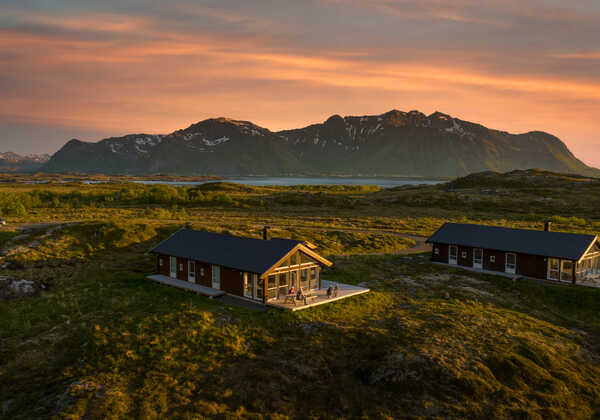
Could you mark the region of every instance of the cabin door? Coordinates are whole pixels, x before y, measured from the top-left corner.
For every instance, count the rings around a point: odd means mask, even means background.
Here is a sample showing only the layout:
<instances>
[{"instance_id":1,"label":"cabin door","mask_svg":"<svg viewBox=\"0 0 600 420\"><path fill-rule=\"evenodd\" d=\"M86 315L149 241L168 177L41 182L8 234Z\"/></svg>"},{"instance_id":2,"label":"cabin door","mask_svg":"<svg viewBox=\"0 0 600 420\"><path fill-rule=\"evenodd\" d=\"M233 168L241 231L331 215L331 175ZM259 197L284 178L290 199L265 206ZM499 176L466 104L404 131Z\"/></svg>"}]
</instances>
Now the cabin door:
<instances>
[{"instance_id":1,"label":"cabin door","mask_svg":"<svg viewBox=\"0 0 600 420\"><path fill-rule=\"evenodd\" d=\"M188 260L188 281L192 283L195 283L195 261L191 260Z\"/></svg>"},{"instance_id":2,"label":"cabin door","mask_svg":"<svg viewBox=\"0 0 600 420\"><path fill-rule=\"evenodd\" d=\"M177 278L177 266L176 257L171 256L170 259L170 277L175 278Z\"/></svg>"},{"instance_id":3,"label":"cabin door","mask_svg":"<svg viewBox=\"0 0 600 420\"><path fill-rule=\"evenodd\" d=\"M451 264L455 265L457 264L458 248L457 246L451 245L449 247L449 252L448 263Z\"/></svg>"},{"instance_id":4,"label":"cabin door","mask_svg":"<svg viewBox=\"0 0 600 420\"><path fill-rule=\"evenodd\" d=\"M553 280L557 281L560 280L560 260L556 258L548 258L548 268L547 277L549 280Z\"/></svg>"},{"instance_id":5,"label":"cabin door","mask_svg":"<svg viewBox=\"0 0 600 420\"><path fill-rule=\"evenodd\" d=\"M508 273L515 274L516 272L516 254L512 253L506 253L505 260L505 272Z\"/></svg>"},{"instance_id":6,"label":"cabin door","mask_svg":"<svg viewBox=\"0 0 600 420\"><path fill-rule=\"evenodd\" d=\"M482 249L478 248L474 248L476 249L473 249L473 268L480 269L482 269L483 253Z\"/></svg>"},{"instance_id":7,"label":"cabin door","mask_svg":"<svg viewBox=\"0 0 600 420\"><path fill-rule=\"evenodd\" d=\"M220 266L213 265L212 268L212 288L217 289L221 289L221 285Z\"/></svg>"}]
</instances>

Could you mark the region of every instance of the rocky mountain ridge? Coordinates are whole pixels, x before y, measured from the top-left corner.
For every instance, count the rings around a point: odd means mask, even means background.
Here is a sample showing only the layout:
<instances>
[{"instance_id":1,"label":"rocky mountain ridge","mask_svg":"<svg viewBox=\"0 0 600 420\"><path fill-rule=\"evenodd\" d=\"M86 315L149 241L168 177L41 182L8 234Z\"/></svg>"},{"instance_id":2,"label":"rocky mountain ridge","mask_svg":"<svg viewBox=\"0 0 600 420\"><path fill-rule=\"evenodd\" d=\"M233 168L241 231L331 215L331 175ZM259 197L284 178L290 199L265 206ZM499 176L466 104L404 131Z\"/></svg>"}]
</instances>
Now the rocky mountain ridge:
<instances>
[{"instance_id":1,"label":"rocky mountain ridge","mask_svg":"<svg viewBox=\"0 0 600 420\"><path fill-rule=\"evenodd\" d=\"M43 165L49 161L51 155L45 154L34 154L20 155L10 151L6 152L0 152L0 171L7 172L32 172L40 169Z\"/></svg>"},{"instance_id":2,"label":"rocky mountain ridge","mask_svg":"<svg viewBox=\"0 0 600 420\"><path fill-rule=\"evenodd\" d=\"M418 111L406 112L394 110L379 115L345 116L333 115L324 122L301 128L274 132L250 122L223 118L207 119L167 135L137 134L105 139L93 144L74 139L70 141L52 157L42 170L52 172L112 173L134 174L167 173L203 175L317 175L414 176L456 176L487 170L503 172L518 169L537 168L560 172L568 172L591 176L600 176L600 170L589 167L575 157L561 140L549 134L538 131L516 134L491 129L438 112L428 116Z\"/></svg>"}]
</instances>

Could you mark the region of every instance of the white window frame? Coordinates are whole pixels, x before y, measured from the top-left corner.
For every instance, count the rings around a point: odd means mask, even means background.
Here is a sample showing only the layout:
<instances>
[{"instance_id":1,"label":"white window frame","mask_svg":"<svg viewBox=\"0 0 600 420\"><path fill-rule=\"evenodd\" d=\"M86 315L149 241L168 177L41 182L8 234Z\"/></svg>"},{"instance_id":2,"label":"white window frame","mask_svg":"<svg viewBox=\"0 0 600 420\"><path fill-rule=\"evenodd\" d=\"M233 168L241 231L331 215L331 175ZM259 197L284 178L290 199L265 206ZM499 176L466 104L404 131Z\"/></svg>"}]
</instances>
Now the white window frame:
<instances>
[{"instance_id":1,"label":"white window frame","mask_svg":"<svg viewBox=\"0 0 600 420\"><path fill-rule=\"evenodd\" d=\"M495 255L490 255L490 261L491 263L495 263Z\"/></svg>"},{"instance_id":2,"label":"white window frame","mask_svg":"<svg viewBox=\"0 0 600 420\"><path fill-rule=\"evenodd\" d=\"M161 256L159 259L159 266L162 267L163 265L163 259Z\"/></svg>"},{"instance_id":3,"label":"white window frame","mask_svg":"<svg viewBox=\"0 0 600 420\"><path fill-rule=\"evenodd\" d=\"M188 281L191 282L195 282L195 261L193 260L188 260Z\"/></svg>"},{"instance_id":4,"label":"white window frame","mask_svg":"<svg viewBox=\"0 0 600 420\"><path fill-rule=\"evenodd\" d=\"M434 253L435 255L439 255L439 248L437 247L435 248L434 249Z\"/></svg>"},{"instance_id":5,"label":"white window frame","mask_svg":"<svg viewBox=\"0 0 600 420\"><path fill-rule=\"evenodd\" d=\"M555 281L560 281L561 263L560 259L558 258L548 258L547 273L547 279ZM553 261L557 263L557 267L556 269L552 269L552 265ZM557 274L554 276L551 274L553 273Z\"/></svg>"},{"instance_id":6,"label":"white window frame","mask_svg":"<svg viewBox=\"0 0 600 420\"><path fill-rule=\"evenodd\" d=\"M562 282L566 282L571 283L573 279L573 270L574 262L570 260L562 260L561 258L560 267L560 279ZM564 266L566 262L571 264L571 269L569 270L565 270ZM567 279L563 279L563 275L564 273L568 273L569 278Z\"/></svg>"},{"instance_id":7,"label":"white window frame","mask_svg":"<svg viewBox=\"0 0 600 420\"><path fill-rule=\"evenodd\" d=\"M177 266L176 257L172 256L169 257L170 267L170 277L175 278L177 278Z\"/></svg>"},{"instance_id":8,"label":"white window frame","mask_svg":"<svg viewBox=\"0 0 600 420\"><path fill-rule=\"evenodd\" d=\"M509 252L505 253L505 272L508 273L512 274L516 274L517 258L517 257L516 253L512 253ZM514 256L514 265L510 266L509 265L508 260L509 256Z\"/></svg>"},{"instance_id":9,"label":"white window frame","mask_svg":"<svg viewBox=\"0 0 600 420\"><path fill-rule=\"evenodd\" d=\"M243 273L243 293L244 297L249 298L253 298L255 294L255 290L254 289L255 285L252 282L252 277L250 273L244 272Z\"/></svg>"},{"instance_id":10,"label":"white window frame","mask_svg":"<svg viewBox=\"0 0 600 420\"><path fill-rule=\"evenodd\" d=\"M454 245L449 245L448 254L448 263L452 265L457 265L458 261L458 246ZM452 249L454 249L456 250L455 257L456 258L452 259Z\"/></svg>"},{"instance_id":11,"label":"white window frame","mask_svg":"<svg viewBox=\"0 0 600 420\"><path fill-rule=\"evenodd\" d=\"M474 248L473 251L473 268L480 269L482 269L483 263L483 249L479 248ZM477 259L476 256L476 252L480 252L481 253L480 258Z\"/></svg>"},{"instance_id":12,"label":"white window frame","mask_svg":"<svg viewBox=\"0 0 600 420\"><path fill-rule=\"evenodd\" d=\"M221 290L221 279L220 266L216 265L212 265L211 275L212 273L211 280L211 287L217 289Z\"/></svg>"},{"instance_id":13,"label":"white window frame","mask_svg":"<svg viewBox=\"0 0 600 420\"><path fill-rule=\"evenodd\" d=\"M254 273L251 276L252 281L253 285L253 299L262 301L263 298L258 295L258 291L260 282L262 280L257 276L259 275ZM262 290L264 294L264 289L262 289Z\"/></svg>"}]
</instances>

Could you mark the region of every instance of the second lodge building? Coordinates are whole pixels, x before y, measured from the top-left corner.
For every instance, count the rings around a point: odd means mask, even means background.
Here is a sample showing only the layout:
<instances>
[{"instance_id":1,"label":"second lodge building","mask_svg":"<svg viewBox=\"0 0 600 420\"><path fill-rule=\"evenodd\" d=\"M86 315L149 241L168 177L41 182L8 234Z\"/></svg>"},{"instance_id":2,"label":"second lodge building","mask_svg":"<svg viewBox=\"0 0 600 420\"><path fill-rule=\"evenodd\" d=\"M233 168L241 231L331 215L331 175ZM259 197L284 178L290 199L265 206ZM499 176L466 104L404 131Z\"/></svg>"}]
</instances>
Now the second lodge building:
<instances>
[{"instance_id":1,"label":"second lodge building","mask_svg":"<svg viewBox=\"0 0 600 420\"><path fill-rule=\"evenodd\" d=\"M572 283L589 283L600 284L600 242L597 235L578 234L550 231L550 222L546 222L544 231L489 226L472 224L446 223L426 241L432 244L432 261L477 269L500 272L535 278Z\"/></svg>"}]
</instances>

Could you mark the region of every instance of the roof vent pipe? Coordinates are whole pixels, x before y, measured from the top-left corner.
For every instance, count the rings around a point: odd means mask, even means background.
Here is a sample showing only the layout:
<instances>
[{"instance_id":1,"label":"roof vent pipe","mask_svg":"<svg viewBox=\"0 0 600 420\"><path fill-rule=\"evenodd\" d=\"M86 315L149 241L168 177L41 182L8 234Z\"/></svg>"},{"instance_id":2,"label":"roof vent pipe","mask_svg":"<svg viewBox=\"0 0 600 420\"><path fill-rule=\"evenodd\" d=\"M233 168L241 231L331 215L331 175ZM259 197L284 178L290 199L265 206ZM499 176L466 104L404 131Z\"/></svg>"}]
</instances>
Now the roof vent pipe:
<instances>
[{"instance_id":1,"label":"roof vent pipe","mask_svg":"<svg viewBox=\"0 0 600 420\"><path fill-rule=\"evenodd\" d=\"M544 227L544 231L549 232L551 231L551 228L552 222L547 220L546 222L545 220Z\"/></svg>"},{"instance_id":2,"label":"roof vent pipe","mask_svg":"<svg viewBox=\"0 0 600 420\"><path fill-rule=\"evenodd\" d=\"M268 240L269 238L269 233L268 235L269 227L270 226L264 226L263 229L263 240Z\"/></svg>"}]
</instances>

